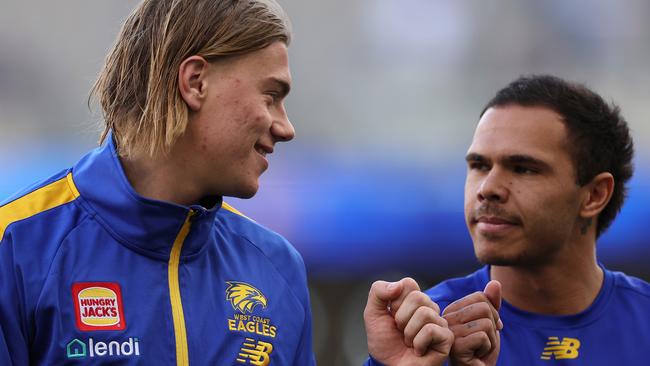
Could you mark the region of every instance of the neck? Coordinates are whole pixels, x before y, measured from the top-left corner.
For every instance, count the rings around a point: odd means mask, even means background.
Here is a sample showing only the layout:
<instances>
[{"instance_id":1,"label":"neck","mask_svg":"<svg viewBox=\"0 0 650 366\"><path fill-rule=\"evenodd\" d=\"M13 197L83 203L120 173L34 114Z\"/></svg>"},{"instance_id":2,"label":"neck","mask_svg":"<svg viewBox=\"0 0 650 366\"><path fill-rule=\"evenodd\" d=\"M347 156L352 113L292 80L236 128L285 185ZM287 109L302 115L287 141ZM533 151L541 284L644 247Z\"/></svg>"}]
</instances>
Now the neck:
<instances>
[{"instance_id":1,"label":"neck","mask_svg":"<svg viewBox=\"0 0 650 366\"><path fill-rule=\"evenodd\" d=\"M512 305L518 308L529 312L552 315L565 315L576 314L588 308L596 298L602 286L604 273L601 268L597 265L595 251L595 234L593 241L580 250L568 250L564 253L560 253L557 258L545 264L532 266L528 265L516 266L491 266L491 278L501 282L503 291L503 298Z\"/></svg>"},{"instance_id":2,"label":"neck","mask_svg":"<svg viewBox=\"0 0 650 366\"><path fill-rule=\"evenodd\" d=\"M194 185L194 181L189 178L193 175L188 171L188 165L169 157L158 158L154 158L147 156L134 156L120 159L128 180L136 192L142 196L151 199L170 202L181 205L187 206L198 203L203 197L200 188Z\"/></svg>"}]
</instances>

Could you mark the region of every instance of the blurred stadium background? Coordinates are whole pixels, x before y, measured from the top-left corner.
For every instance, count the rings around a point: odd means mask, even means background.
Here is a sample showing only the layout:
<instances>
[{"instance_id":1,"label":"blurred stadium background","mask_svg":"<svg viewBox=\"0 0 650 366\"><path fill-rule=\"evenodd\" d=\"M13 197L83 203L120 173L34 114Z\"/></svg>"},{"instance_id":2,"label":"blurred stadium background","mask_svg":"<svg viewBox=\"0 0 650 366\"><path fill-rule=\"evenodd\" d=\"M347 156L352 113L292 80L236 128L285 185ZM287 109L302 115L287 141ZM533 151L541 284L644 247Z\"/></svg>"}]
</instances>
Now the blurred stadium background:
<instances>
[{"instance_id":1,"label":"blurred stadium background","mask_svg":"<svg viewBox=\"0 0 650 366\"><path fill-rule=\"evenodd\" d=\"M315 350L320 365L359 365L367 355L361 315L370 283L376 278L395 279L409 274L425 288L447 277L468 273L477 267L464 225L462 207L465 166L463 158L481 108L496 90L523 73L550 73L584 83L620 105L633 130L636 146L636 174L631 183L629 199L617 221L598 243L600 260L609 266L650 280L648 234L644 231L650 207L650 2L643 0L502 0L488 1L456 0L334 0L324 1L280 0L293 20L295 36L290 52L295 87L286 104L298 134L295 142L278 145L257 197L249 201L229 200L232 204L257 221L287 236L304 256L310 278L314 317ZM5 197L32 182L73 164L85 151L96 145L101 115L97 108L88 109L86 96L123 20L138 1L72 0L62 2L3 0L0 10L0 197Z\"/></svg>"}]
</instances>

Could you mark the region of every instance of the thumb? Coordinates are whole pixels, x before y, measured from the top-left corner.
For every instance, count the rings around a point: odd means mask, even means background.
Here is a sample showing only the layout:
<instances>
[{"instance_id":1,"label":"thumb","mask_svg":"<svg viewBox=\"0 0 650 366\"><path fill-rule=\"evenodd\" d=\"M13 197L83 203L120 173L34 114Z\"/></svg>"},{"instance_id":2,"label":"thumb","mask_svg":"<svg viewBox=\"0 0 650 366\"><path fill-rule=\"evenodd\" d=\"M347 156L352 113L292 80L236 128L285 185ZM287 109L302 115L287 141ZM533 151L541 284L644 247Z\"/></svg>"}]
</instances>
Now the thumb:
<instances>
[{"instance_id":1,"label":"thumb","mask_svg":"<svg viewBox=\"0 0 650 366\"><path fill-rule=\"evenodd\" d=\"M494 314L496 320L496 324L497 330L503 329L503 323L499 315L498 310L500 309L502 297L502 288L500 282L492 280L485 286L484 293L490 302L496 310Z\"/></svg>"},{"instance_id":2,"label":"thumb","mask_svg":"<svg viewBox=\"0 0 650 366\"><path fill-rule=\"evenodd\" d=\"M500 310L502 295L502 290L500 282L493 280L489 281L484 289L484 293L496 310Z\"/></svg>"},{"instance_id":3,"label":"thumb","mask_svg":"<svg viewBox=\"0 0 650 366\"><path fill-rule=\"evenodd\" d=\"M401 281L397 282L375 281L372 285L368 297L368 299L364 315L373 317L382 316L387 313L388 306L391 301L397 299L401 294L403 286Z\"/></svg>"}]
</instances>

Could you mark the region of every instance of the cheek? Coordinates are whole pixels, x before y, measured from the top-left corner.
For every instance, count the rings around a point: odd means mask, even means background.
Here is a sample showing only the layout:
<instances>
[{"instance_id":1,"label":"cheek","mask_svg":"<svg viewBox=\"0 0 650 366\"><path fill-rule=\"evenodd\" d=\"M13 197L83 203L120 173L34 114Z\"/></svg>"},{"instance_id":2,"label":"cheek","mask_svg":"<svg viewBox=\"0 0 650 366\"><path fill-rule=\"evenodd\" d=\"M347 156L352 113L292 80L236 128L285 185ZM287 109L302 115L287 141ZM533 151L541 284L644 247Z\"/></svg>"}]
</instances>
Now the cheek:
<instances>
[{"instance_id":1,"label":"cheek","mask_svg":"<svg viewBox=\"0 0 650 366\"><path fill-rule=\"evenodd\" d=\"M464 188L464 199L465 213L468 214L472 209L475 203L477 196L477 184L478 184L476 179L471 179L469 176L466 180Z\"/></svg>"},{"instance_id":2,"label":"cheek","mask_svg":"<svg viewBox=\"0 0 650 366\"><path fill-rule=\"evenodd\" d=\"M242 105L240 109L235 110L230 114L225 122L217 131L211 131L212 133L221 135L220 139L226 144L234 144L242 147L245 145L252 145L259 137L260 124L263 123L263 116L253 108L247 108Z\"/></svg>"},{"instance_id":3,"label":"cheek","mask_svg":"<svg viewBox=\"0 0 650 366\"><path fill-rule=\"evenodd\" d=\"M563 240L560 238L567 235L571 232L576 219L578 210L575 201L574 195L557 195L544 200L536 201L534 206L531 206L530 214L534 215L535 229L541 236L555 236L554 240Z\"/></svg>"},{"instance_id":4,"label":"cheek","mask_svg":"<svg viewBox=\"0 0 650 366\"><path fill-rule=\"evenodd\" d=\"M471 217L475 207L476 207L476 196L473 184L469 180L465 180L465 199L464 204L465 220L465 224L469 230L472 235L472 229L470 221L470 217Z\"/></svg>"},{"instance_id":5,"label":"cheek","mask_svg":"<svg viewBox=\"0 0 650 366\"><path fill-rule=\"evenodd\" d=\"M268 109L265 103L254 103L242 107L238 114L240 118L242 129L248 131L260 131L270 129L272 119Z\"/></svg>"}]
</instances>

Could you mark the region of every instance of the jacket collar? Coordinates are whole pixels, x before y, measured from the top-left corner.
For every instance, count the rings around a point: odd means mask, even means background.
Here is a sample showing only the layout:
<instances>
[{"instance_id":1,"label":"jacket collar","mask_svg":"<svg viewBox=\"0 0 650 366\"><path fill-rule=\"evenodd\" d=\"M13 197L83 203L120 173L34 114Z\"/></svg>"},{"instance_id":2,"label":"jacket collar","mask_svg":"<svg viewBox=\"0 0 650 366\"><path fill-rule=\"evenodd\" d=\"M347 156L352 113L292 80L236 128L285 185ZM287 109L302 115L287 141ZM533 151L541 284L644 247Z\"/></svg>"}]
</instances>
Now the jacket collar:
<instances>
[{"instance_id":1,"label":"jacket collar","mask_svg":"<svg viewBox=\"0 0 650 366\"><path fill-rule=\"evenodd\" d=\"M199 205L185 206L146 198L138 194L128 182L115 148L112 135L109 135L105 144L84 156L72 169L73 180L82 198L82 202L102 225L115 237L125 245L143 254L162 259L168 258L175 240L188 216L192 212L190 232L184 242L181 257L186 257L197 253L207 244L216 214L222 203L222 197L216 197L213 208L207 209Z\"/></svg>"}]
</instances>

